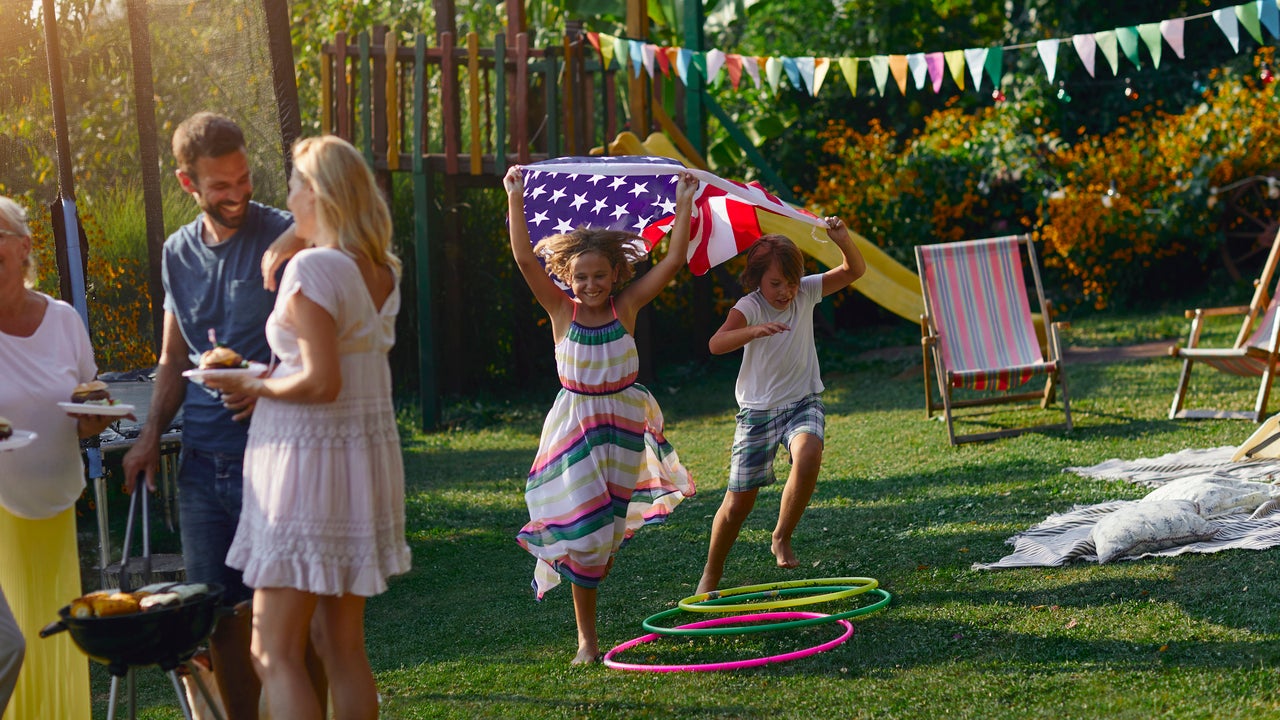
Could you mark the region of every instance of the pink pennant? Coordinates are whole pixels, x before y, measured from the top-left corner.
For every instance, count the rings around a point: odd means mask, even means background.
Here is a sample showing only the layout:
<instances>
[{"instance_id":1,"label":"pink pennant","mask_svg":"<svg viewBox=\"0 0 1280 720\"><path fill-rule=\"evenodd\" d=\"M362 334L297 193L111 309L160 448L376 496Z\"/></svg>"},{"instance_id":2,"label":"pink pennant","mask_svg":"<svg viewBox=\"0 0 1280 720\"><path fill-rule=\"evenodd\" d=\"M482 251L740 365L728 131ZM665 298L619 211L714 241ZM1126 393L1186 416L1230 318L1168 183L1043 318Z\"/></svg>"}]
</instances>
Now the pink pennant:
<instances>
[{"instance_id":1,"label":"pink pennant","mask_svg":"<svg viewBox=\"0 0 1280 720\"><path fill-rule=\"evenodd\" d=\"M933 52L926 54L925 59L933 89L935 93L940 92L945 74L945 57L943 52Z\"/></svg>"}]
</instances>

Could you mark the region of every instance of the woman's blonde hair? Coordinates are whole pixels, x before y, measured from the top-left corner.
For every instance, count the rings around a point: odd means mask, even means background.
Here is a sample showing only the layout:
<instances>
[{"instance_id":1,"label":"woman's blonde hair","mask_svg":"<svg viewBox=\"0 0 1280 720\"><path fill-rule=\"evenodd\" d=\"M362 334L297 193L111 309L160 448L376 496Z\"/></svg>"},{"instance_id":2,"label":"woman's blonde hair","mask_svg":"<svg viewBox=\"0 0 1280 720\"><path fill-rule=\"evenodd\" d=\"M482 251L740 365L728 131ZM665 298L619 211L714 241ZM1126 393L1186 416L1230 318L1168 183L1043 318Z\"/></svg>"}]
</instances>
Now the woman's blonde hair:
<instances>
[{"instance_id":1,"label":"woman's blonde hair","mask_svg":"<svg viewBox=\"0 0 1280 720\"><path fill-rule=\"evenodd\" d=\"M623 231L587 228L583 227L566 233L549 236L538 242L534 249L535 253L544 259L547 271L566 283L570 283L572 265L579 256L592 252L602 255L618 273L616 284L620 285L631 279L634 273L633 264L645 257L643 237Z\"/></svg>"},{"instance_id":2,"label":"woman's blonde hair","mask_svg":"<svg viewBox=\"0 0 1280 720\"><path fill-rule=\"evenodd\" d=\"M333 234L339 247L348 252L391 267L399 277L402 264L392 251L392 225L390 212L385 199L376 184L373 174L358 151L348 142L332 134L299 140L293 148L294 170L314 191L317 222Z\"/></svg>"},{"instance_id":3,"label":"woman's blonde hair","mask_svg":"<svg viewBox=\"0 0 1280 720\"><path fill-rule=\"evenodd\" d=\"M26 238L31 239L27 213L24 207L8 197L0 196L0 215L3 219L2 225ZM23 260L24 275L24 286L30 289L36 286L38 279L33 252L29 252Z\"/></svg>"}]
</instances>

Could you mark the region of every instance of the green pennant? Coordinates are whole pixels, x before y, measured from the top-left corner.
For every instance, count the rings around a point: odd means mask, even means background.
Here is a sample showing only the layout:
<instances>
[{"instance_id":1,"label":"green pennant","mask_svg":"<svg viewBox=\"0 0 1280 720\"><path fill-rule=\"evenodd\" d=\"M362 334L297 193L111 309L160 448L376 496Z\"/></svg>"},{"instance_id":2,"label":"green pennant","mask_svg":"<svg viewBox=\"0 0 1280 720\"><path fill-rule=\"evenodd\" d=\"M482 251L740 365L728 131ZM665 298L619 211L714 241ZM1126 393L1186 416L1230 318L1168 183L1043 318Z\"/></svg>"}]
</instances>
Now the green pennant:
<instances>
[{"instance_id":1,"label":"green pennant","mask_svg":"<svg viewBox=\"0 0 1280 720\"><path fill-rule=\"evenodd\" d=\"M1103 31L1095 33L1095 38L1099 47L1108 61L1112 69L1113 75L1118 75L1118 66L1117 35L1115 31Z\"/></svg>"},{"instance_id":2,"label":"green pennant","mask_svg":"<svg viewBox=\"0 0 1280 720\"><path fill-rule=\"evenodd\" d=\"M1133 63L1136 68L1141 69L1141 63L1139 55L1139 35L1137 31L1134 27L1122 27L1116 29L1116 36L1123 51L1126 57Z\"/></svg>"},{"instance_id":3,"label":"green pennant","mask_svg":"<svg viewBox=\"0 0 1280 720\"><path fill-rule=\"evenodd\" d=\"M1138 33L1146 44L1152 58L1155 68L1159 68L1161 60L1163 43L1159 23L1148 23L1137 26Z\"/></svg>"},{"instance_id":4,"label":"green pennant","mask_svg":"<svg viewBox=\"0 0 1280 720\"><path fill-rule=\"evenodd\" d=\"M989 48L984 65L984 69L992 81L995 90L999 91L1001 84L1001 78L1003 67L1003 47L998 46Z\"/></svg>"},{"instance_id":5,"label":"green pennant","mask_svg":"<svg viewBox=\"0 0 1280 720\"><path fill-rule=\"evenodd\" d=\"M1240 22L1246 29L1249 33L1260 45L1264 43L1259 20L1258 3L1254 2L1247 2L1243 4L1235 6L1235 12Z\"/></svg>"}]
</instances>

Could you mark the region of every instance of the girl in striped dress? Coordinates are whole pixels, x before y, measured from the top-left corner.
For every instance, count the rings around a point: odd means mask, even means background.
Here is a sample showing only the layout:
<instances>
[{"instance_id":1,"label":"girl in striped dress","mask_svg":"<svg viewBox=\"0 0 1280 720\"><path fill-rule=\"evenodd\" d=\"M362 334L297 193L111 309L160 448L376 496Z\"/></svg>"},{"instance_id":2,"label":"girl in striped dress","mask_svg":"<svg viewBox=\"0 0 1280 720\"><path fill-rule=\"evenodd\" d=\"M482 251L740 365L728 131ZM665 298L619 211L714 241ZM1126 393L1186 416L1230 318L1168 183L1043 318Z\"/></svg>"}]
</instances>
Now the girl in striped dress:
<instances>
[{"instance_id":1,"label":"girl in striped dress","mask_svg":"<svg viewBox=\"0 0 1280 720\"><path fill-rule=\"evenodd\" d=\"M675 505L694 492L693 483L664 435L662 414L652 394L637 382L638 358L632 334L637 313L667 285L685 262L693 197L699 182L686 172L678 182L676 215L666 256L638 279L618 289L633 276L632 264L640 258L635 235L620 231L582 228L543 239L536 248L531 247L524 211L522 170L514 167L503 180L508 196L511 249L522 275L551 319L558 371L562 387L544 423L537 455L529 474L525 493L531 521L517 535L518 543L537 558L534 583L539 599L563 577L571 581L579 646L573 663L593 662L600 657L596 626L596 589L611 567L614 552L643 524L663 521ZM550 278L549 272L569 284L572 299Z\"/></svg>"}]
</instances>

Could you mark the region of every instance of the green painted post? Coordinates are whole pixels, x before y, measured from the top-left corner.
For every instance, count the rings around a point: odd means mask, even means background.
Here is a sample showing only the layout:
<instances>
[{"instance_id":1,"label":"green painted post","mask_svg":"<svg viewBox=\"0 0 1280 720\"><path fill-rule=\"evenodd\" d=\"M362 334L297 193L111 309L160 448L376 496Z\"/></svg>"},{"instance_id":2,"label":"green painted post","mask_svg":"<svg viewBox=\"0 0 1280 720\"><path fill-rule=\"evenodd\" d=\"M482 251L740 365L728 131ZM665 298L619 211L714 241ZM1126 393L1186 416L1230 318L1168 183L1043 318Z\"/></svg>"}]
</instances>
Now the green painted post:
<instances>
[{"instance_id":1,"label":"green painted post","mask_svg":"<svg viewBox=\"0 0 1280 720\"><path fill-rule=\"evenodd\" d=\"M431 282L431 270L429 236L430 232L431 185L423 155L426 119L425 114L425 54L426 36L418 33L415 37L415 57L413 87L414 111L412 149L412 178L414 213L414 233L417 291L419 374L421 412L421 425L424 430L434 427L439 423L438 396L435 367L435 344Z\"/></svg>"},{"instance_id":2,"label":"green painted post","mask_svg":"<svg viewBox=\"0 0 1280 720\"><path fill-rule=\"evenodd\" d=\"M690 63L686 77L685 110L685 134L699 154L706 157L706 115L704 110L705 76L705 63ZM705 50L705 40L703 31L705 16L702 2L684 2L685 48L700 54Z\"/></svg>"},{"instance_id":3,"label":"green painted post","mask_svg":"<svg viewBox=\"0 0 1280 720\"><path fill-rule=\"evenodd\" d=\"M506 135L507 125L507 95L506 84L505 35L497 34L494 39L494 54L495 76L494 90L495 112L495 128L494 171L499 177L504 176L508 167L507 160L507 154L508 144Z\"/></svg>"}]
</instances>

